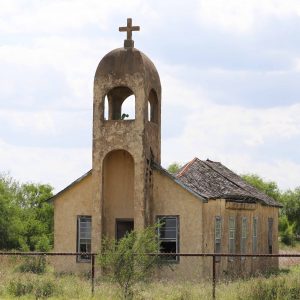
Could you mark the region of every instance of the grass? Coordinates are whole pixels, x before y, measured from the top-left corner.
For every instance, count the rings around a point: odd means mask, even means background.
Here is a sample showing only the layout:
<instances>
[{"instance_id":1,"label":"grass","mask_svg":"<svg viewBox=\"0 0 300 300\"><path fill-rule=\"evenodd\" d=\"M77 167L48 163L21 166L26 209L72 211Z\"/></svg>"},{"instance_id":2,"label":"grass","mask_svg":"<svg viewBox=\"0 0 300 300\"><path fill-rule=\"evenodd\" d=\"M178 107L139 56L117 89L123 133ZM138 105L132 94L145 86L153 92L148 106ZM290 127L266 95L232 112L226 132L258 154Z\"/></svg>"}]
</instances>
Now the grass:
<instances>
[{"instance_id":1,"label":"grass","mask_svg":"<svg viewBox=\"0 0 300 300\"><path fill-rule=\"evenodd\" d=\"M284 243L280 242L279 245L279 249L285 251L297 252L300 253L300 241L296 241L294 246L286 245Z\"/></svg>"},{"instance_id":2,"label":"grass","mask_svg":"<svg viewBox=\"0 0 300 300\"><path fill-rule=\"evenodd\" d=\"M4 300L19 299L23 300L40 299L55 299L59 300L70 299L87 300L91 299L108 300L120 299L117 286L113 285L108 282L96 281L95 297L91 298L91 284L87 276L82 276L70 274L58 275L49 267L46 273L41 275L29 273L20 273L16 266L20 264L20 260L13 258L2 262L0 257L0 299ZM217 284L217 300L254 300L258 299L271 300L275 299L286 300L295 300L300 299L300 267L293 267L275 275L269 274L268 278L262 277L257 277L246 280L238 280L231 282ZM211 299L212 286L211 282L201 283L196 283L184 282L176 283L169 281L161 281L147 284L141 284L135 287L135 300L186 300ZM29 294L21 295L27 289L31 290ZM15 291L19 296L14 296Z\"/></svg>"}]
</instances>

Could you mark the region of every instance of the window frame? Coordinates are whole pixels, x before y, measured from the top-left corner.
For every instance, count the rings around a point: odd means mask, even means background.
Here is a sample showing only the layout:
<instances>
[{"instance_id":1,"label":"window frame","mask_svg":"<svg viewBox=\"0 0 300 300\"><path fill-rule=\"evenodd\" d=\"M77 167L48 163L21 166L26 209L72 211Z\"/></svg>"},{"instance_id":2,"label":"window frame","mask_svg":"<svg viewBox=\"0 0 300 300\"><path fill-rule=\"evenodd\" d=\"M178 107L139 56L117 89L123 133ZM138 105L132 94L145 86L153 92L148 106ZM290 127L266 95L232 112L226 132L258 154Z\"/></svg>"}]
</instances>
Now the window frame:
<instances>
[{"instance_id":1,"label":"window frame","mask_svg":"<svg viewBox=\"0 0 300 300\"><path fill-rule=\"evenodd\" d=\"M236 245L235 247L236 239L236 217L234 216L229 216L228 223L228 253L231 254L235 254L236 252ZM228 259L228 261L234 261L234 257L233 256L229 256ZM231 220L233 220L233 227L231 227ZM233 233L233 238L231 238L231 233ZM233 246L232 250L231 247L231 246ZM232 243L231 245L231 241L233 241Z\"/></svg>"},{"instance_id":2,"label":"window frame","mask_svg":"<svg viewBox=\"0 0 300 300\"><path fill-rule=\"evenodd\" d=\"M180 251L180 246L179 248L180 242L180 222L179 215L159 215L157 216L156 217L157 223L160 224L160 223L163 219L167 219L167 218L171 219L171 218L176 220L176 238L174 239L161 238L160 235L160 227L158 227L157 232L158 238L160 242L165 241L172 241L172 243L175 239L176 249L176 253L179 253ZM167 256L163 256L162 255L161 260L166 262L169 263L179 263L180 259L180 257L179 256L175 256L175 259L168 259L168 257ZM163 252L162 252L160 249L160 253L165 253Z\"/></svg>"},{"instance_id":3,"label":"window frame","mask_svg":"<svg viewBox=\"0 0 300 300\"><path fill-rule=\"evenodd\" d=\"M273 254L273 233L274 223L274 219L271 217L269 217L268 220L268 238L267 236L268 240L268 252L269 254ZM271 228L270 226L271 223Z\"/></svg>"},{"instance_id":4,"label":"window frame","mask_svg":"<svg viewBox=\"0 0 300 300\"><path fill-rule=\"evenodd\" d=\"M247 254L247 249L248 231L248 221L247 217L243 216L241 221L241 241L240 250L241 254ZM241 260L244 260L246 258L245 256L241 256Z\"/></svg>"},{"instance_id":5,"label":"window frame","mask_svg":"<svg viewBox=\"0 0 300 300\"><path fill-rule=\"evenodd\" d=\"M90 249L92 246L92 216L86 215L78 215L77 218L77 234L76 247L76 251L77 253L81 252L80 249L81 244L81 240L83 240L84 239L80 237L81 231L80 232L81 219L85 218L90 220L90 237L89 239L85 238L85 240L90 240ZM81 255L77 255L76 257L76 261L82 263L87 263L91 262L91 257L90 255L86 255L86 257L84 257Z\"/></svg>"},{"instance_id":6,"label":"window frame","mask_svg":"<svg viewBox=\"0 0 300 300\"><path fill-rule=\"evenodd\" d=\"M252 254L258 254L258 242L257 244L258 236L258 216L254 216L252 222L253 220L252 227ZM253 255L253 259L256 259L255 255L254 257ZM255 223L255 227L254 225Z\"/></svg>"},{"instance_id":7,"label":"window frame","mask_svg":"<svg viewBox=\"0 0 300 300\"><path fill-rule=\"evenodd\" d=\"M221 216L215 216L215 220L214 237L214 253L221 253L222 245L222 220ZM215 260L216 262L220 262L221 258L221 256L215 256ZM217 222L219 222L219 237L217 237ZM219 245L219 249L217 249L217 244Z\"/></svg>"}]
</instances>

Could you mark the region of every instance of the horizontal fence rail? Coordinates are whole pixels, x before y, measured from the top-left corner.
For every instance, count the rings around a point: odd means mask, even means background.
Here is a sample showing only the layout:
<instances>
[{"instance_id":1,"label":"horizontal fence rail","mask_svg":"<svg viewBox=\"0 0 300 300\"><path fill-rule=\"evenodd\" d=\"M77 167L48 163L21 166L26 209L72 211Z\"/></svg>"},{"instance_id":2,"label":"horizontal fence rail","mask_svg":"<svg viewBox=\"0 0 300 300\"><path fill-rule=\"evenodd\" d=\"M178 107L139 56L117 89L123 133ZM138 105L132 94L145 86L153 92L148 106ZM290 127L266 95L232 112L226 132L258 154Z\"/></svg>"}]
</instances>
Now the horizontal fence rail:
<instances>
[{"instance_id":1,"label":"horizontal fence rail","mask_svg":"<svg viewBox=\"0 0 300 300\"><path fill-rule=\"evenodd\" d=\"M215 295L216 287L216 257L271 257L269 258L276 257L300 257L300 253L288 254L251 254L217 253L145 253L145 255L162 257L166 256L189 257L212 257L212 299L216 299L216 293ZM91 257L91 289L92 295L94 295L95 287L95 257L102 254L100 253L96 253L74 252L10 252L1 251L0 256L76 256L87 255Z\"/></svg>"}]
</instances>

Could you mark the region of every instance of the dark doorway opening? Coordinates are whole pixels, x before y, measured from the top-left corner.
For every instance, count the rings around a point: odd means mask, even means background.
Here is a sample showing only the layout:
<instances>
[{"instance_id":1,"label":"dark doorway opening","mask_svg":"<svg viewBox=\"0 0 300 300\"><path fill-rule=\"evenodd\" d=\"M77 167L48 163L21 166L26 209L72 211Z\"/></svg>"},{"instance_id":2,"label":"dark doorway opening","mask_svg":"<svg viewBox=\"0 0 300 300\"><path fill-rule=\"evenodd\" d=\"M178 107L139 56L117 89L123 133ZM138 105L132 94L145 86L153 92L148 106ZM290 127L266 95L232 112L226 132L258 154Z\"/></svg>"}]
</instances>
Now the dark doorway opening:
<instances>
[{"instance_id":1,"label":"dark doorway opening","mask_svg":"<svg viewBox=\"0 0 300 300\"><path fill-rule=\"evenodd\" d=\"M117 219L116 222L116 237L117 241L118 241L126 235L126 234L131 232L134 228L134 221L131 219Z\"/></svg>"}]
</instances>

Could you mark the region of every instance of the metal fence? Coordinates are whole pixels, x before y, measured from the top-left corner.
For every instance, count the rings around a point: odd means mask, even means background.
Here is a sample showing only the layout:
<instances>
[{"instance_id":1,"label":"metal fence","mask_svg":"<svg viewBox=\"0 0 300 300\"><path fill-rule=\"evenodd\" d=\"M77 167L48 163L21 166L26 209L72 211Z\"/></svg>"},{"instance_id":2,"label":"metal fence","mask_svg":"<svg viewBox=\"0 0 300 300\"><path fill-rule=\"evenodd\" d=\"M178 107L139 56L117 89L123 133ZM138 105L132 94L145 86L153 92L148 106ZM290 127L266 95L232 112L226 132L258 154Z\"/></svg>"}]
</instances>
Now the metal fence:
<instances>
[{"instance_id":1,"label":"metal fence","mask_svg":"<svg viewBox=\"0 0 300 300\"><path fill-rule=\"evenodd\" d=\"M270 257L268 258L277 257L285 257L296 258L296 257L300 258L300 253L290 254L243 254L215 253L148 253L147 255L163 257L165 256L190 257L212 257L212 299L216 300L216 286L217 282L216 277L216 258L223 257ZM94 296L95 286L95 260L96 256L101 254L95 253L69 253L47 252L0 252L0 256L61 256L78 256L87 255L91 257L90 269L91 273L91 292Z\"/></svg>"}]
</instances>

